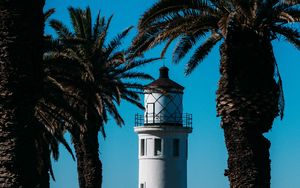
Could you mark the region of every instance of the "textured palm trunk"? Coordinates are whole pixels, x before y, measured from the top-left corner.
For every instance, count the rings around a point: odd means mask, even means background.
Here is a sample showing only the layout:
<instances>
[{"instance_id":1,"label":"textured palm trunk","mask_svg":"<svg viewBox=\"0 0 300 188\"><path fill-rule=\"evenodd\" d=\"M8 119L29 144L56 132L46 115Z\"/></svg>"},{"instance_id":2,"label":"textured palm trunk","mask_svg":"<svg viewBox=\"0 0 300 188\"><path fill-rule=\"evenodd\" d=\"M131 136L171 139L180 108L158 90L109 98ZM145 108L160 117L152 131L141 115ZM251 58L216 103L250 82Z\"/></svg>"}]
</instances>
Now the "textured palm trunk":
<instances>
[{"instance_id":1,"label":"textured palm trunk","mask_svg":"<svg viewBox=\"0 0 300 188\"><path fill-rule=\"evenodd\" d=\"M221 76L217 93L217 108L218 114L221 118L222 127L224 131L226 145L228 152L228 169L224 172L229 179L231 188L270 188L270 165L269 152L270 144L269 140L264 137L263 133L271 129L274 118L278 115L278 105L279 91L278 86L274 78L274 64L275 62L271 45L268 39L263 39L255 33L248 31L235 30L236 32L229 31L226 39L221 48L221 65L220 70Z\"/></svg>"},{"instance_id":2,"label":"textured palm trunk","mask_svg":"<svg viewBox=\"0 0 300 188\"><path fill-rule=\"evenodd\" d=\"M76 155L77 167L78 179L79 183L79 187L81 188L85 188L85 184L84 169L84 158L83 160L84 155L84 151L83 146L81 140L80 134L80 129L73 128L71 131L72 137L72 142L73 142Z\"/></svg>"},{"instance_id":3,"label":"textured palm trunk","mask_svg":"<svg viewBox=\"0 0 300 188\"><path fill-rule=\"evenodd\" d=\"M102 164L99 158L99 151L98 134L99 130L95 124L91 124L93 125L88 125L86 130L79 134L77 133L73 134L73 141L75 149L77 161L78 176L80 188L101 188L102 182ZM79 133L79 130L75 131Z\"/></svg>"},{"instance_id":4,"label":"textured palm trunk","mask_svg":"<svg viewBox=\"0 0 300 188\"><path fill-rule=\"evenodd\" d=\"M0 3L0 110L0 187L5 188L33 188L37 187L36 177L37 173L36 162L36 150L34 142L33 130L34 128L32 123L34 114L34 106L39 97L39 93L41 86L41 71L39 65L42 59L42 49L43 29L44 25L43 18L43 12L44 0L29 0L25 1L21 0L2 0Z\"/></svg>"}]
</instances>

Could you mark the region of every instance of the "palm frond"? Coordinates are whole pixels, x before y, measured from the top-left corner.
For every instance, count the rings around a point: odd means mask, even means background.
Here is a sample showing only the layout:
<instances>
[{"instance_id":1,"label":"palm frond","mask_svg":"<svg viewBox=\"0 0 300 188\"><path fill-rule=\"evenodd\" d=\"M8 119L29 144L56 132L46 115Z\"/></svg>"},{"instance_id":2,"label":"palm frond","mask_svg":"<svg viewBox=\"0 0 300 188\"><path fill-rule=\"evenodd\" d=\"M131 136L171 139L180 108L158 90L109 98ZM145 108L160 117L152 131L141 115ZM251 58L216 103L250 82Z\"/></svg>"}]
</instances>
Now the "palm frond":
<instances>
[{"instance_id":1,"label":"palm frond","mask_svg":"<svg viewBox=\"0 0 300 188\"><path fill-rule=\"evenodd\" d=\"M128 87L127 87L123 89L122 92L122 99L124 95L125 96L134 100L138 101L140 100L140 96L137 91L138 90L132 90L132 88ZM143 85L142 84L141 88L145 87Z\"/></svg>"},{"instance_id":2,"label":"palm frond","mask_svg":"<svg viewBox=\"0 0 300 188\"><path fill-rule=\"evenodd\" d=\"M61 46L59 40L55 39L53 39L53 38L49 36L50 37L45 37L44 44L44 51L47 53L49 53L49 51L54 49L58 51L61 50Z\"/></svg>"},{"instance_id":3,"label":"palm frond","mask_svg":"<svg viewBox=\"0 0 300 188\"><path fill-rule=\"evenodd\" d=\"M117 52L112 54L108 57L106 65L108 69L109 68L113 70L112 71L114 70L125 63L126 62L125 53L126 52L120 51Z\"/></svg>"},{"instance_id":4,"label":"palm frond","mask_svg":"<svg viewBox=\"0 0 300 188\"><path fill-rule=\"evenodd\" d=\"M102 115L104 112L105 111L102 98L101 99L101 94L100 96L97 92L95 95L95 108L98 114L102 116Z\"/></svg>"},{"instance_id":5,"label":"palm frond","mask_svg":"<svg viewBox=\"0 0 300 188\"><path fill-rule=\"evenodd\" d=\"M130 62L123 68L124 69L119 72L122 73L137 67L140 67L153 62L161 59L159 58L151 58L147 59L139 59L130 61Z\"/></svg>"},{"instance_id":6,"label":"palm frond","mask_svg":"<svg viewBox=\"0 0 300 188\"><path fill-rule=\"evenodd\" d=\"M285 0L281 3L286 4L290 6L299 5L300 4L300 0Z\"/></svg>"},{"instance_id":7,"label":"palm frond","mask_svg":"<svg viewBox=\"0 0 300 188\"><path fill-rule=\"evenodd\" d=\"M118 105L120 105L121 99L121 95L122 95L120 90L116 83L119 81L112 81L111 79L110 84L110 86L108 86L104 89L109 89L109 92L108 92L110 96L112 96L114 98Z\"/></svg>"},{"instance_id":8,"label":"palm frond","mask_svg":"<svg viewBox=\"0 0 300 188\"><path fill-rule=\"evenodd\" d=\"M280 4L280 0L265 0L264 3L265 6L264 7L271 9L272 7L277 6Z\"/></svg>"},{"instance_id":9,"label":"palm frond","mask_svg":"<svg viewBox=\"0 0 300 188\"><path fill-rule=\"evenodd\" d=\"M131 103L132 104L133 104L139 108L143 110L145 110L144 105L142 104L138 101L130 98L125 95L121 97L123 98L121 99L123 99Z\"/></svg>"},{"instance_id":10,"label":"palm frond","mask_svg":"<svg viewBox=\"0 0 300 188\"><path fill-rule=\"evenodd\" d=\"M84 25L83 14L83 10L78 8L69 7L68 9L71 20L75 35L79 38L87 38L86 35Z\"/></svg>"},{"instance_id":11,"label":"palm frond","mask_svg":"<svg viewBox=\"0 0 300 188\"><path fill-rule=\"evenodd\" d=\"M119 113L115 105L112 101L113 100L109 99L106 95L105 99L106 98L104 101L106 106L106 109L109 113L114 119L116 121L117 125L121 126L124 125L124 121L120 114Z\"/></svg>"},{"instance_id":12,"label":"palm frond","mask_svg":"<svg viewBox=\"0 0 300 188\"><path fill-rule=\"evenodd\" d=\"M113 39L111 41L107 46L105 53L109 55L115 50L122 44L122 41L128 34L133 27L134 26L129 26L131 27L126 28L124 31L119 34Z\"/></svg>"},{"instance_id":13,"label":"palm frond","mask_svg":"<svg viewBox=\"0 0 300 188\"><path fill-rule=\"evenodd\" d=\"M64 39L73 37L73 35L65 25L61 22L57 20L50 20L49 25L50 23L50 25L55 31L59 37L60 38Z\"/></svg>"},{"instance_id":14,"label":"palm frond","mask_svg":"<svg viewBox=\"0 0 300 188\"><path fill-rule=\"evenodd\" d=\"M55 12L55 8L51 8L47 10L44 12L44 19L45 21L49 19L50 15L51 17Z\"/></svg>"},{"instance_id":15,"label":"palm frond","mask_svg":"<svg viewBox=\"0 0 300 188\"><path fill-rule=\"evenodd\" d=\"M131 50L133 54L142 55L144 51L148 50L166 41L170 42L181 35L189 34L187 35L194 35L201 32L207 32L211 29L218 29L218 20L219 20L218 16L211 15L207 14L200 14L196 12L189 10L185 10L181 13L177 13L171 14L160 19L160 21L150 22L148 28L140 29L140 32L134 40L132 44Z\"/></svg>"},{"instance_id":16,"label":"palm frond","mask_svg":"<svg viewBox=\"0 0 300 188\"><path fill-rule=\"evenodd\" d=\"M194 54L188 62L186 66L185 73L187 75L191 74L191 73L203 60L209 53L217 42L221 40L222 37L219 35L215 33L214 33L202 44L198 47Z\"/></svg>"},{"instance_id":17,"label":"palm frond","mask_svg":"<svg viewBox=\"0 0 300 188\"><path fill-rule=\"evenodd\" d=\"M279 98L278 105L279 113L281 120L282 120L284 116L285 102L283 86L281 76L279 70L278 64L277 63L275 59L275 79L276 77L278 81L277 82L279 90Z\"/></svg>"},{"instance_id":18,"label":"palm frond","mask_svg":"<svg viewBox=\"0 0 300 188\"><path fill-rule=\"evenodd\" d=\"M86 39L91 40L92 40L92 34L93 36L92 29L92 23L91 12L90 7L87 7L84 12L83 15L83 20L85 35L86 35Z\"/></svg>"},{"instance_id":19,"label":"palm frond","mask_svg":"<svg viewBox=\"0 0 300 188\"><path fill-rule=\"evenodd\" d=\"M178 13L178 11L184 10L186 9L198 11L214 12L214 9L208 5L206 0L193 0L189 1L183 0L179 0L175 1L171 0L163 0L165 1L160 1L152 6L149 10L146 11L142 17L139 22L139 29L144 29L150 24L148 23L154 22L160 19L170 15L174 13Z\"/></svg>"},{"instance_id":20,"label":"palm frond","mask_svg":"<svg viewBox=\"0 0 300 188\"><path fill-rule=\"evenodd\" d=\"M49 160L50 165L49 163L50 167L50 170L49 168L50 175L53 181L55 182L56 181L53 169L51 160Z\"/></svg>"},{"instance_id":21,"label":"palm frond","mask_svg":"<svg viewBox=\"0 0 300 188\"><path fill-rule=\"evenodd\" d=\"M141 56L142 56L144 52L150 49L151 49L152 46L151 45L155 39L155 37L159 34L160 30L159 28L153 28L145 30L139 32L139 34L135 37L129 50L128 51L128 58L130 59L134 57Z\"/></svg>"},{"instance_id":22,"label":"palm frond","mask_svg":"<svg viewBox=\"0 0 300 188\"><path fill-rule=\"evenodd\" d=\"M96 40L95 45L94 43L94 48L92 50L94 54L103 54L103 51L102 53L104 46L107 35L110 24L113 17L114 16L110 16L106 24L104 25L102 30L101 33L98 34L98 36L95 36Z\"/></svg>"},{"instance_id":23,"label":"palm frond","mask_svg":"<svg viewBox=\"0 0 300 188\"><path fill-rule=\"evenodd\" d=\"M154 78L148 74L140 72L125 72L127 73L122 73L124 74L120 75L119 74L120 78L125 79L134 79L132 78L147 80L154 80Z\"/></svg>"},{"instance_id":24,"label":"palm frond","mask_svg":"<svg viewBox=\"0 0 300 188\"><path fill-rule=\"evenodd\" d=\"M293 7L295 8L290 8L284 11L287 13L287 14L291 16L294 20L294 22L300 22L300 8L298 7Z\"/></svg>"},{"instance_id":25,"label":"palm frond","mask_svg":"<svg viewBox=\"0 0 300 188\"><path fill-rule=\"evenodd\" d=\"M134 89L140 89L140 90L144 89L144 85L143 85L139 83L134 82L132 83L124 83L124 87Z\"/></svg>"},{"instance_id":26,"label":"palm frond","mask_svg":"<svg viewBox=\"0 0 300 188\"><path fill-rule=\"evenodd\" d=\"M193 33L195 28L191 28L191 22L196 22L194 21L200 18L198 17L190 16L186 16L174 15L176 16L171 16L164 22L159 25L155 25L152 27L158 27L162 29L153 37L154 37L152 41L148 44L148 48L150 49L161 43L166 41L170 39L174 39L178 37L183 33ZM208 30L207 26L204 27L206 28L202 28L200 24L196 29L198 30L202 29L206 31Z\"/></svg>"},{"instance_id":27,"label":"palm frond","mask_svg":"<svg viewBox=\"0 0 300 188\"><path fill-rule=\"evenodd\" d=\"M179 63L180 60L185 57L185 56L196 43L201 37L205 36L206 33L201 31L194 34L186 35L185 35L181 37L180 38L175 48L174 49L172 60L175 64Z\"/></svg>"},{"instance_id":28,"label":"palm frond","mask_svg":"<svg viewBox=\"0 0 300 188\"><path fill-rule=\"evenodd\" d=\"M63 136L59 135L56 136L58 137L56 137L61 144L63 144L63 145L72 157L72 158L75 162L75 157L72 150L70 146Z\"/></svg>"},{"instance_id":29,"label":"palm frond","mask_svg":"<svg viewBox=\"0 0 300 188\"><path fill-rule=\"evenodd\" d=\"M294 17L289 14L285 12L280 12L278 16L279 19L282 20L283 20L288 23L290 22L294 22L296 20L293 18Z\"/></svg>"},{"instance_id":30,"label":"palm frond","mask_svg":"<svg viewBox=\"0 0 300 188\"><path fill-rule=\"evenodd\" d=\"M105 17L101 17L100 11L99 11L96 18L95 22L93 26L93 40L94 42L97 38L102 32L106 23Z\"/></svg>"},{"instance_id":31,"label":"palm frond","mask_svg":"<svg viewBox=\"0 0 300 188\"><path fill-rule=\"evenodd\" d=\"M177 39L175 37L171 37L166 43L166 44L162 50L160 57L162 59L164 59L165 54L167 51L167 50L174 40L175 39Z\"/></svg>"},{"instance_id":32,"label":"palm frond","mask_svg":"<svg viewBox=\"0 0 300 188\"><path fill-rule=\"evenodd\" d=\"M58 142L57 142L52 139L48 141L50 141L50 147L52 155L54 160L58 160L59 156L59 149Z\"/></svg>"},{"instance_id":33,"label":"palm frond","mask_svg":"<svg viewBox=\"0 0 300 188\"><path fill-rule=\"evenodd\" d=\"M300 31L296 30L298 29L289 28L291 27L281 26L275 26L272 28L274 32L284 36L287 40L288 41L292 44L298 49L300 50Z\"/></svg>"},{"instance_id":34,"label":"palm frond","mask_svg":"<svg viewBox=\"0 0 300 188\"><path fill-rule=\"evenodd\" d=\"M256 10L257 0L229 0L233 3L232 4L238 12L246 17L250 18L254 18L256 13Z\"/></svg>"}]
</instances>

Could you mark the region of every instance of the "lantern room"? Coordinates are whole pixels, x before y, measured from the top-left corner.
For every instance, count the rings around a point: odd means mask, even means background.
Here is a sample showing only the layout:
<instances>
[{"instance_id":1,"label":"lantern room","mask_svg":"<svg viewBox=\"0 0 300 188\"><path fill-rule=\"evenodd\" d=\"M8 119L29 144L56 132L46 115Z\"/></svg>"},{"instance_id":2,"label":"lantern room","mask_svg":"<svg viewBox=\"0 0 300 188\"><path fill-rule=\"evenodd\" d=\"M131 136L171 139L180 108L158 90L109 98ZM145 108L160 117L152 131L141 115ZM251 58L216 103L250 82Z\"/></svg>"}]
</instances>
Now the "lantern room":
<instances>
[{"instance_id":1,"label":"lantern room","mask_svg":"<svg viewBox=\"0 0 300 188\"><path fill-rule=\"evenodd\" d=\"M145 105L144 124L147 125L156 124L158 125L162 124L167 125L182 125L183 111L183 93L184 87L170 79L168 74L169 70L167 67L164 66L160 68L160 74L159 78L151 83L145 87L144 92L144 101Z\"/></svg>"}]
</instances>

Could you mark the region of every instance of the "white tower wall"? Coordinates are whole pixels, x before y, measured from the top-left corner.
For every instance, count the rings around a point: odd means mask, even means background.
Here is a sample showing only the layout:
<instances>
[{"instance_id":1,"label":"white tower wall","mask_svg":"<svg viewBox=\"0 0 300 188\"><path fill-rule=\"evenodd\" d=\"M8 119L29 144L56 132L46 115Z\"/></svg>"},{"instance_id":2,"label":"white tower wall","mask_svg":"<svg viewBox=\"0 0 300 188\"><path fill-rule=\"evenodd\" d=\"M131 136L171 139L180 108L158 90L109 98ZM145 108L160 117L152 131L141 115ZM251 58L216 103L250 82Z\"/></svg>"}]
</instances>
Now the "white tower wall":
<instances>
[{"instance_id":1,"label":"white tower wall","mask_svg":"<svg viewBox=\"0 0 300 188\"><path fill-rule=\"evenodd\" d=\"M191 131L191 127L190 129L182 127L154 127L135 127L135 132L137 132L139 136L139 188L141 188L143 183L144 188L187 188L187 171L188 135ZM161 139L161 153L155 153L156 148L155 145L155 139ZM144 140L144 153L142 156L142 140ZM178 145L174 143L178 141Z\"/></svg>"}]
</instances>

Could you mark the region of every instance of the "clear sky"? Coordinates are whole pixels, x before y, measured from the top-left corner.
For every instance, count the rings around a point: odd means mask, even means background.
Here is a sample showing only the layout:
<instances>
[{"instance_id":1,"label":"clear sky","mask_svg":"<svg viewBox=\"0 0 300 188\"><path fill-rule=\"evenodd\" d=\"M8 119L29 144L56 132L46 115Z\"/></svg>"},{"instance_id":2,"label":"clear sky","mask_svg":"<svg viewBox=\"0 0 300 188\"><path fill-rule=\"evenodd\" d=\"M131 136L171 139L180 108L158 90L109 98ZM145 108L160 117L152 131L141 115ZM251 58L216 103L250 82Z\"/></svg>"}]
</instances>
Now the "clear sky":
<instances>
[{"instance_id":1,"label":"clear sky","mask_svg":"<svg viewBox=\"0 0 300 188\"><path fill-rule=\"evenodd\" d=\"M193 114L193 133L189 136L188 188L224 188L229 187L228 180L223 174L226 167L227 154L224 142L223 132L219 125L221 120L216 117L215 102L215 97L219 76L219 52L216 46L203 63L188 78L183 75L184 64L187 58L178 65L171 65L172 45L166 56L165 64L170 68L170 78L185 86L184 105L184 111ZM274 42L274 51L283 79L286 103L285 116L283 120L276 119L272 131L265 135L271 140L272 182L271 188L299 188L300 184L300 107L300 52L282 40ZM137 135L133 132L134 120L134 113L144 113L135 107L126 103L122 103L119 109L126 123L124 127L120 128L111 120L106 126L107 136L105 140L99 134L100 148L100 153L103 164L103 188L134 188L138 186L138 170ZM89 5L94 15L100 10L102 15L109 16L114 15L109 33L110 38L131 25L136 26L142 13L156 1L154 0L47 0L45 9L56 8L56 12L53 17L61 20L69 26L70 22L66 7L71 6L84 8ZM51 188L74 188L78 187L76 164L64 148L60 147L60 158L58 162L53 162L54 171L56 178L55 182L51 181ZM158 76L158 68L164 64L161 62L157 62L140 69L156 77ZM147 53L147 57L158 57L161 48L159 47ZM128 46L136 31L134 30L123 46ZM54 32L46 25L46 33ZM69 139L69 135L65 135Z\"/></svg>"}]
</instances>

